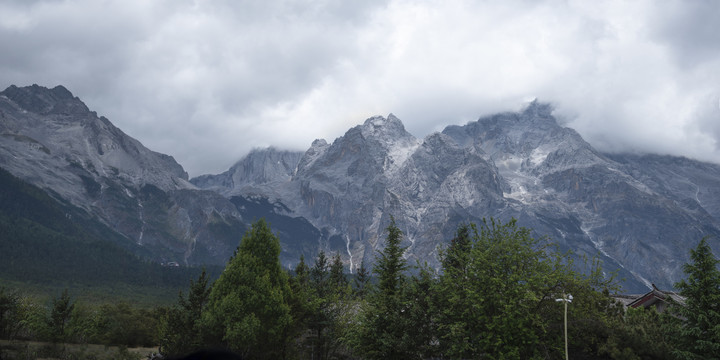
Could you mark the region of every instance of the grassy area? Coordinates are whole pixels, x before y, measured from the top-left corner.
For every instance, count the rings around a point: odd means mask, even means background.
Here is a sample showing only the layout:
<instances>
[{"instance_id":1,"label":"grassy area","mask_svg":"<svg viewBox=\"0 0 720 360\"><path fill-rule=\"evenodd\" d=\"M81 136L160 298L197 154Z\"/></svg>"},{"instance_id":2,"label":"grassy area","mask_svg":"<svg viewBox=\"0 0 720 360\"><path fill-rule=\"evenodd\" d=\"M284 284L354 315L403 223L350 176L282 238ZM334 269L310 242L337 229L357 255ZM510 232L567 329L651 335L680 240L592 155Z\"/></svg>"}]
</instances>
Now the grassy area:
<instances>
[{"instance_id":1,"label":"grassy area","mask_svg":"<svg viewBox=\"0 0 720 360\"><path fill-rule=\"evenodd\" d=\"M177 302L179 290L187 293L189 285L182 287L159 287L132 285L123 283L98 285L76 284L64 284L60 283L52 284L25 282L0 278L0 284L6 288L18 290L21 294L36 299L41 303L49 302L52 298L57 297L65 288L73 300L88 304L100 304L126 302L140 308L150 309L159 306L170 306Z\"/></svg>"},{"instance_id":2,"label":"grassy area","mask_svg":"<svg viewBox=\"0 0 720 360\"><path fill-rule=\"evenodd\" d=\"M146 347L136 348L130 348L114 346L108 346L93 344L56 344L44 342L24 341L14 341L0 340L0 359L75 359L79 360L84 359L104 360L117 359L134 359L134 360L146 358L149 354L159 352L157 347L150 348Z\"/></svg>"}]
</instances>

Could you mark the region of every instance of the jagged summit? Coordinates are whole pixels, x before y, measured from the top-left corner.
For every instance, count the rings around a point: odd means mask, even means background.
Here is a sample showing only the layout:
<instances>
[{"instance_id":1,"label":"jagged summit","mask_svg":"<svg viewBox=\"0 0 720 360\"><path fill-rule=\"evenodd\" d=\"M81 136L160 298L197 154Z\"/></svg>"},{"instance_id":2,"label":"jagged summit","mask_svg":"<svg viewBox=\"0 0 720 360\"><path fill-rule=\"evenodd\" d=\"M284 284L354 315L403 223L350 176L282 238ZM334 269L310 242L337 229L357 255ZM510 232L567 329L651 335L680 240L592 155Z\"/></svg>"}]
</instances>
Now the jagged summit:
<instances>
[{"instance_id":1,"label":"jagged summit","mask_svg":"<svg viewBox=\"0 0 720 360\"><path fill-rule=\"evenodd\" d=\"M720 234L720 221L712 215L720 213L719 201L703 200L698 194L720 193L720 184L704 173L720 173L720 167L690 162L668 181L661 180L666 165L657 165L653 168L629 158L621 162L599 153L574 130L559 125L553 115L553 105L535 100L519 111L485 116L461 126L452 126L419 140L406 131L401 121L393 115L372 117L349 130L330 144L317 139L302 156L292 177L281 175L283 181L248 184L235 194L251 193L283 202L292 214L306 218L325 235L318 242L320 249L341 253L347 266L357 266L361 260L372 262L374 253L381 244L382 230L392 214L403 231L408 258L436 262L437 246L451 237L458 222L479 222L489 216L505 220L515 217L523 226L534 229L538 236L550 236L564 250L572 250L580 256L599 256L608 269L617 269L622 277L628 278L627 288L640 289L651 280L670 288L681 272L678 258L685 255L677 238L698 239L706 233ZM672 219L683 219L680 225Z\"/></svg>"},{"instance_id":2,"label":"jagged summit","mask_svg":"<svg viewBox=\"0 0 720 360\"><path fill-rule=\"evenodd\" d=\"M324 139L317 139L312 142L311 147L322 147L327 145L327 141Z\"/></svg>"},{"instance_id":3,"label":"jagged summit","mask_svg":"<svg viewBox=\"0 0 720 360\"><path fill-rule=\"evenodd\" d=\"M521 112L522 115L521 118L532 119L542 119L551 120L555 123L555 118L551 115L554 110L554 106L549 103L542 103L536 98L528 104Z\"/></svg>"},{"instance_id":4,"label":"jagged summit","mask_svg":"<svg viewBox=\"0 0 720 360\"><path fill-rule=\"evenodd\" d=\"M87 106L78 98L73 96L73 94L63 86L59 85L51 89L34 84L31 86L23 87L19 87L12 85L0 93L0 96L4 96L18 105L23 110L40 114L54 114L77 115L90 112Z\"/></svg>"},{"instance_id":5,"label":"jagged summit","mask_svg":"<svg viewBox=\"0 0 720 360\"><path fill-rule=\"evenodd\" d=\"M264 214L276 218L274 225L288 225L283 242L283 263L290 266L300 252L312 257L319 250L339 254L352 271L362 262L372 263L392 214L402 232L408 258L438 265L437 249L451 239L459 223L478 222L490 216L503 221L516 218L520 225L533 229L536 236L549 236L564 251L571 250L579 256L600 257L604 268L628 279L627 288L638 291L652 282L668 288L682 275L682 263L687 260L687 245L707 235L720 237L720 166L681 159L600 154L575 131L557 124L552 105L534 101L520 111L485 116L461 126L450 126L421 140L413 137L395 115L371 117L331 142L316 140L305 152L282 151L274 148L254 150L223 174L204 176L191 180L201 191L186 183L183 168L168 156L152 152L102 118L85 109L74 114L68 109L80 102L65 88L10 87L0 94L0 167L88 210L143 247L189 261L229 256L243 230L239 217L254 218L250 209L264 209ZM298 231L308 235L299 241Z\"/></svg>"},{"instance_id":6,"label":"jagged summit","mask_svg":"<svg viewBox=\"0 0 720 360\"><path fill-rule=\"evenodd\" d=\"M385 143L407 142L408 141L413 142L416 140L414 136L405 130L403 122L391 113L387 117L375 116L366 119L364 123L355 127L354 129L359 129L361 134L367 138L375 138ZM352 128L345 136L349 135L353 130Z\"/></svg>"},{"instance_id":7,"label":"jagged summit","mask_svg":"<svg viewBox=\"0 0 720 360\"><path fill-rule=\"evenodd\" d=\"M161 261L175 261L183 263L223 263L237 244L236 234L224 235L216 231L218 225L240 226L236 208L229 201L218 194L199 190L187 181L188 175L172 157L152 151L116 127L107 119L88 109L82 101L61 85L51 89L36 85L24 87L10 86L0 94L0 166L22 180L47 190L54 197L82 209L128 240L122 246L137 250L137 254Z\"/></svg>"},{"instance_id":8,"label":"jagged summit","mask_svg":"<svg viewBox=\"0 0 720 360\"><path fill-rule=\"evenodd\" d=\"M371 132L384 131L397 132L401 133L405 132L405 127L401 120L394 115L395 114L390 113L387 117L379 116L374 116L366 119L363 125L364 130L373 131Z\"/></svg>"},{"instance_id":9,"label":"jagged summit","mask_svg":"<svg viewBox=\"0 0 720 360\"><path fill-rule=\"evenodd\" d=\"M41 179L40 186L51 188L74 203L86 208L86 196L95 194L95 189L105 190L105 180L122 181L125 186L136 187L149 184L165 190L183 189L193 187L187 180L187 173L172 157L151 151L116 127L108 120L89 110L82 101L61 85L51 89L36 85L24 87L10 86L0 94L0 110L2 114L0 121L0 146L10 157L0 156L0 165L22 178L28 177ZM15 158L23 158L35 165L30 165L11 160Z\"/></svg>"},{"instance_id":10,"label":"jagged summit","mask_svg":"<svg viewBox=\"0 0 720 360\"><path fill-rule=\"evenodd\" d=\"M199 187L216 191L227 196L243 193L265 192L256 188L260 187L266 190L272 184L286 182L293 176L303 153L299 151L280 150L274 147L262 149L254 149L224 173L217 175L204 175L191 179L192 183Z\"/></svg>"}]
</instances>

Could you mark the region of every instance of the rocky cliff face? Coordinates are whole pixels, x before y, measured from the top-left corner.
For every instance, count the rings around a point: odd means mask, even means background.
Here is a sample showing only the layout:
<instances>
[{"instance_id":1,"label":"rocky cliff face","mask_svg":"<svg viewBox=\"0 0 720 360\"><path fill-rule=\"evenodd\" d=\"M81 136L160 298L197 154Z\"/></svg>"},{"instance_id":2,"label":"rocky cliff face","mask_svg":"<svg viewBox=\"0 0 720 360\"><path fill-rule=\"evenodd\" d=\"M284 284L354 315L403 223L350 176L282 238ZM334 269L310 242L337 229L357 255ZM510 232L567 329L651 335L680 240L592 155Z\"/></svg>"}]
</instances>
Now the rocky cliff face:
<instances>
[{"instance_id":1,"label":"rocky cliff face","mask_svg":"<svg viewBox=\"0 0 720 360\"><path fill-rule=\"evenodd\" d=\"M223 174L202 176L188 181L186 172L169 156L152 152L88 108L62 86L51 89L35 86L20 88L12 86L0 93L0 166L21 179L44 188L57 199L69 201L116 230L154 260L196 264L225 264L250 222L265 216L281 238L283 265L293 266L302 254L311 259L319 249L339 254L352 271L364 260L370 264L383 243L383 231L392 215L403 232L408 258L438 265L437 250L451 238L458 224L493 217L506 221L513 217L540 236L550 236L562 250L572 250L579 256L600 256L606 270L618 270L627 291L643 291L652 282L666 289L682 277L681 265L688 261L688 250L704 236L711 235L711 247L720 251L720 166L682 158L654 155L603 154L597 151L573 130L557 125L550 106L534 102L522 111L494 115L418 139L410 135L396 116L370 118L333 141L316 140L305 153L270 149L253 151Z\"/></svg>"},{"instance_id":2,"label":"rocky cliff face","mask_svg":"<svg viewBox=\"0 0 720 360\"><path fill-rule=\"evenodd\" d=\"M536 229L548 234L570 249L585 249L585 253L599 252L610 267L616 267L630 279L648 287L652 281L660 286L669 287L682 276L681 266L687 259L688 249L704 235L717 235L720 228L717 217L712 215L714 201L707 201L708 208L703 207L694 196L699 189L688 184L697 182L707 186L704 191L714 192L719 183L700 179L713 179L719 166L663 156L665 164L644 162L636 157L603 155L596 151L571 129L562 128L557 125L547 105L534 103L520 114L501 114L461 127L452 127L445 130L460 142L482 149L497 166L505 184L505 198L510 206L518 206L531 217L525 221ZM686 176L678 176L669 164L684 163ZM544 219L552 219L545 227L542 223Z\"/></svg>"},{"instance_id":3,"label":"rocky cliff face","mask_svg":"<svg viewBox=\"0 0 720 360\"><path fill-rule=\"evenodd\" d=\"M261 194L266 195L292 178L298 163L303 153L276 149L271 147L267 149L258 149L251 152L227 171L218 175L204 175L192 179L192 183L201 188L215 191L228 197L241 194L249 195L254 194Z\"/></svg>"},{"instance_id":4,"label":"rocky cliff face","mask_svg":"<svg viewBox=\"0 0 720 360\"><path fill-rule=\"evenodd\" d=\"M705 235L720 235L719 208L720 166L683 159L659 156L610 155L599 153L573 130L557 125L549 105L533 102L523 112L498 114L461 126L453 126L420 140L407 133L399 119L393 116L370 118L330 144L317 139L297 162L289 161L278 170L269 171L268 167L234 166L228 173L191 180L198 186L213 184L211 188L223 194L251 194L268 198L283 204L282 213L305 218L321 231L317 246L327 251L341 253L347 265L355 269L362 260L371 261L382 243L383 232L392 214L404 232L408 258L422 260L437 265L437 248L449 240L459 222L480 222L484 218L517 219L521 225L534 229L536 236L549 236L564 250L572 250L579 256L599 256L607 270L617 270L628 290L641 291L652 282L667 289L682 276L681 265L688 260L688 249ZM257 163L256 158L277 158L277 150L258 151L237 164ZM275 180L245 181L239 186L221 179L253 179L268 172L276 174Z\"/></svg>"},{"instance_id":5,"label":"rocky cliff face","mask_svg":"<svg viewBox=\"0 0 720 360\"><path fill-rule=\"evenodd\" d=\"M22 179L47 190L59 199L66 200L92 214L126 237L128 241L141 245L156 261L177 261L181 263L212 263L223 264L236 247L245 225L234 205L225 198L213 192L199 190L188 181L187 173L172 157L151 151L116 127L103 117L99 117L62 86L50 89L35 85L21 88L12 86L0 93L0 166Z\"/></svg>"}]
</instances>

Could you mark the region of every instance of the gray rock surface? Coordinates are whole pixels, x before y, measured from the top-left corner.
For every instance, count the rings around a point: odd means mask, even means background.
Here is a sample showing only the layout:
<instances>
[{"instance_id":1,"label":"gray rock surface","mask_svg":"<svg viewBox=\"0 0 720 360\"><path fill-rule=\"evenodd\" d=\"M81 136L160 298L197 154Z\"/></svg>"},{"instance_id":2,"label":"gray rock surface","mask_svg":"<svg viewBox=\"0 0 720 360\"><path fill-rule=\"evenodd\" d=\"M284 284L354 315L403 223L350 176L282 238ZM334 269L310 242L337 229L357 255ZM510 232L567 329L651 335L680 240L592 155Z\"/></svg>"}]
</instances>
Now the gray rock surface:
<instances>
[{"instance_id":1,"label":"gray rock surface","mask_svg":"<svg viewBox=\"0 0 720 360\"><path fill-rule=\"evenodd\" d=\"M561 251L572 250L578 258L598 256L607 271L617 271L628 291L642 291L652 283L668 289L683 276L681 267L688 259L688 251L702 236L713 235L713 247L718 249L720 195L720 166L686 159L661 156L608 155L598 152L575 131L558 125L549 105L534 102L521 112L496 114L461 126L451 126L420 141L407 132L396 116L370 118L330 144L317 139L291 170L293 161L279 167L236 165L228 173L191 180L198 186L211 188L225 195L251 194L265 197L284 204L284 214L305 218L327 236L319 238L318 248L340 253L351 270L357 268L362 260L371 263L381 244L391 214L403 232L407 258L438 265L437 250L450 239L457 225L463 222L480 222L484 218L494 217L506 221L514 217L522 225L533 229L536 236L548 236L559 245ZM278 150L256 151L237 164L257 163L258 158L277 159ZM244 181L240 187L223 179L262 179L255 182ZM274 180L259 174L276 173Z\"/></svg>"},{"instance_id":2,"label":"gray rock surface","mask_svg":"<svg viewBox=\"0 0 720 360\"><path fill-rule=\"evenodd\" d=\"M147 249L156 261L176 261L180 263L211 263L224 264L237 245L241 234L226 234L230 228L244 231L244 226L234 205L225 198L213 192L199 190L188 181L187 173L172 157L149 150L136 140L128 136L103 117L99 117L61 85L51 89L35 85L21 88L12 86L0 93L0 166L22 179L47 190L56 197L68 201L92 214L131 241Z\"/></svg>"},{"instance_id":3,"label":"gray rock surface","mask_svg":"<svg viewBox=\"0 0 720 360\"><path fill-rule=\"evenodd\" d=\"M42 187L55 197L83 208L145 250L157 261L176 261L186 264L225 264L250 222L264 216L281 238L283 265L293 267L301 254L310 260L320 249L341 255L347 266L354 271L363 259L370 264L383 243L385 229L392 215L403 232L407 258L438 266L438 248L446 245L459 223L476 222L492 217L506 221L514 217L538 236L548 236L558 244L560 251L572 250L578 258L598 256L607 271L618 271L627 291L641 292L652 283L667 289L682 277L682 264L688 261L688 251L704 236L711 236L710 243L717 253L720 249L720 166L679 157L599 153L574 130L558 126L549 105L533 102L524 111L496 114L419 139L412 136L394 115L372 117L333 141L317 140L303 153L270 148L254 150L223 174L202 176L189 181L183 168L169 156L153 152L93 112L62 86L49 89L35 85L22 88L12 86L0 93L0 166L23 180Z\"/></svg>"}]
</instances>

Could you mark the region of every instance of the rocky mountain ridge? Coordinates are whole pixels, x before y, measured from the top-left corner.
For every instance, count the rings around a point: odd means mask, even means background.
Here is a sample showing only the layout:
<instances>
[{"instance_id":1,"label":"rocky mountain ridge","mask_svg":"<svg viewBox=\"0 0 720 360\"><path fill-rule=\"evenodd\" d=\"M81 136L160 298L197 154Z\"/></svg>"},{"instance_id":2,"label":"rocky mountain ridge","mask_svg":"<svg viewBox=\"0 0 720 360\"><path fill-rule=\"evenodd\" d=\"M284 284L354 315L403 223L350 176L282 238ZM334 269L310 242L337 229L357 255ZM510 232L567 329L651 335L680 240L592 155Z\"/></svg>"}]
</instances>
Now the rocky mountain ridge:
<instances>
[{"instance_id":1,"label":"rocky mountain ridge","mask_svg":"<svg viewBox=\"0 0 720 360\"><path fill-rule=\"evenodd\" d=\"M260 215L241 210L230 200L211 191L200 190L189 182L187 172L170 156L151 151L116 127L107 119L89 110L86 105L61 85L51 89L35 85L27 87L10 86L0 93L0 166L19 178L46 190L60 201L67 201L91 214L124 237L136 249L143 249L138 253L158 262L174 261L183 264L225 264L236 247L249 222Z\"/></svg>"},{"instance_id":2,"label":"rocky mountain ridge","mask_svg":"<svg viewBox=\"0 0 720 360\"><path fill-rule=\"evenodd\" d=\"M681 158L656 155L601 154L572 129L559 126L550 105L534 102L521 111L496 114L462 125L453 125L419 140L409 133L395 115L371 117L332 142L317 140L303 153L272 148L254 150L224 173L191 179L172 157L151 151L95 113L63 87L49 89L35 85L22 88L12 86L0 93L0 166L22 180L43 188L56 198L82 208L114 230L153 261L176 261L183 264L225 264L250 222L262 216L269 220L282 241L281 262L291 268L302 254L311 259L319 249L340 254L351 271L363 261L371 264L380 246L391 214L403 232L408 259L438 265L437 250L451 238L458 224L493 217L506 221L515 217L521 225L534 229L535 236L548 236L559 245L560 251L571 250L579 256L600 257L606 270L618 270L627 291L642 291L653 283L666 289L682 277L681 265L688 260L688 251L702 236L711 236L711 245L718 251L720 230L720 166Z\"/></svg>"},{"instance_id":3,"label":"rocky mountain ridge","mask_svg":"<svg viewBox=\"0 0 720 360\"><path fill-rule=\"evenodd\" d=\"M625 288L640 291L654 283L669 289L682 275L681 266L687 259L688 249L702 237L719 235L718 199L720 166L667 156L650 156L611 155L598 152L575 131L558 125L550 105L534 102L521 112L496 114L461 126L452 126L419 140L406 132L400 120L394 116L370 118L334 141L316 140L293 167L289 160L279 170L275 161L264 162L263 173L283 173L273 182L245 183L241 186L219 185L211 189L227 196L252 193L282 204L288 215L303 217L328 236L319 239L318 248L340 253L351 270L363 260L371 262L382 243L383 230L392 214L404 232L408 258L437 265L437 246L446 243L459 222L480 222L483 218L518 219L521 225L534 229L536 236L549 236L564 250L572 250L579 256L599 256L608 270L617 270L626 281ZM221 176L249 179L257 169L246 165L250 159L274 159L282 155L275 149L255 151ZM190 181L204 188L214 176ZM284 159L295 159L298 154L283 153ZM700 201L700 193L709 195Z\"/></svg>"}]
</instances>

